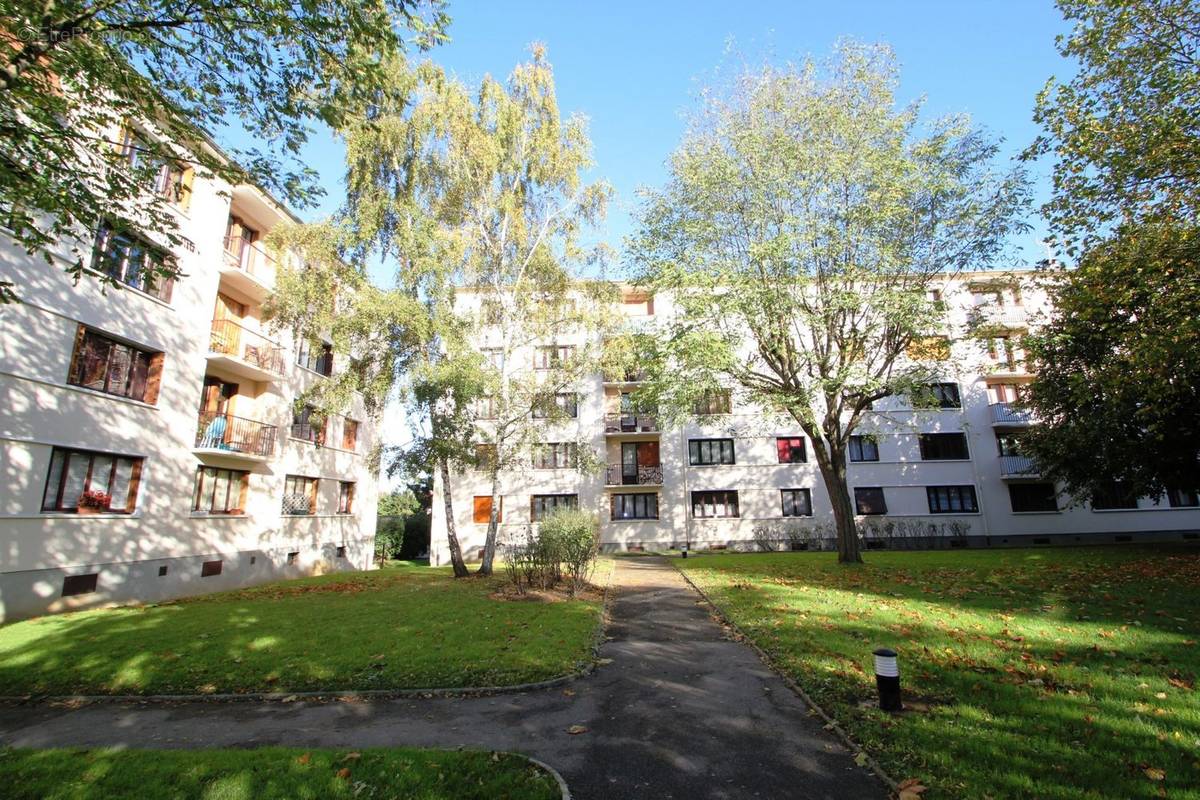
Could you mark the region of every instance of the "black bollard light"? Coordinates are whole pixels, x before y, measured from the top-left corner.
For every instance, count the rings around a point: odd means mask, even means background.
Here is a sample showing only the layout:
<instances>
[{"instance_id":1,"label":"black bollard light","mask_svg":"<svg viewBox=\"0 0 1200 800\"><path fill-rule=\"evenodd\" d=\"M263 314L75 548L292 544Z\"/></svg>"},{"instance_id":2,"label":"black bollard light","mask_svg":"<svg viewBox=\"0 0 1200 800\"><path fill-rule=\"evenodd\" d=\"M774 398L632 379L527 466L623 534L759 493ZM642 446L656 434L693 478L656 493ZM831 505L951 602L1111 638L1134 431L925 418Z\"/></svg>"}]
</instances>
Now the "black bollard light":
<instances>
[{"instance_id":1,"label":"black bollard light","mask_svg":"<svg viewBox=\"0 0 1200 800\"><path fill-rule=\"evenodd\" d=\"M882 710L890 712L898 712L902 710L900 683L898 667L897 654L894 650L882 647L873 651L877 686L879 698L879 705Z\"/></svg>"},{"instance_id":2,"label":"black bollard light","mask_svg":"<svg viewBox=\"0 0 1200 800\"><path fill-rule=\"evenodd\" d=\"M686 542L682 548L682 558L687 560L688 556L688 546Z\"/></svg>"}]
</instances>

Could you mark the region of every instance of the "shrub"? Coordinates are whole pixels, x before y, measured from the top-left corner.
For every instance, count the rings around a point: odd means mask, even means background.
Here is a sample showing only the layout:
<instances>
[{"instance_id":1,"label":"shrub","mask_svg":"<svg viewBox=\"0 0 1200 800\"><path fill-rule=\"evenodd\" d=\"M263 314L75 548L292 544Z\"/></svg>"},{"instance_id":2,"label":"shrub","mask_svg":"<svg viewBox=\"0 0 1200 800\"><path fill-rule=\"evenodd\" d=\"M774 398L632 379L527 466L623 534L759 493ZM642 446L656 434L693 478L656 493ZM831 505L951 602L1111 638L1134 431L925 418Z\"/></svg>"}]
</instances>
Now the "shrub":
<instances>
[{"instance_id":1,"label":"shrub","mask_svg":"<svg viewBox=\"0 0 1200 800\"><path fill-rule=\"evenodd\" d=\"M575 596L586 584L592 572L598 552L598 521L595 515L576 509L557 509L540 522L538 537L553 557L556 577L565 576L568 581L571 595Z\"/></svg>"}]
</instances>

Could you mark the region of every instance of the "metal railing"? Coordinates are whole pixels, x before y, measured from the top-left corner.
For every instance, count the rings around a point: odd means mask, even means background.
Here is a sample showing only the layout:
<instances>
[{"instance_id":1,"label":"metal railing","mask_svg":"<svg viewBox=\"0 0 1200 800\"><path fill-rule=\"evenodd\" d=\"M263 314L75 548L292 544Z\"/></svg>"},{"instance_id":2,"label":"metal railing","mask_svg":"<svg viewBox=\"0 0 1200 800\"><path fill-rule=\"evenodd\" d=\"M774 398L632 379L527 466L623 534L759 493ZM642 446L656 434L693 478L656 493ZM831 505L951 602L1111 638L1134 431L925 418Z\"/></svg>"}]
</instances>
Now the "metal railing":
<instances>
[{"instance_id":1,"label":"metal railing","mask_svg":"<svg viewBox=\"0 0 1200 800\"><path fill-rule=\"evenodd\" d=\"M284 370L283 348L260 334L250 330L230 319L213 319L210 337L210 352L231 356L242 360L256 367L281 376Z\"/></svg>"},{"instance_id":2,"label":"metal railing","mask_svg":"<svg viewBox=\"0 0 1200 800\"><path fill-rule=\"evenodd\" d=\"M276 426L219 412L199 412L195 448L214 450L258 456L273 456L277 431Z\"/></svg>"},{"instance_id":3,"label":"metal railing","mask_svg":"<svg viewBox=\"0 0 1200 800\"><path fill-rule=\"evenodd\" d=\"M1029 424L1035 421L1031 412L1025 409L1015 408L1007 402L998 402L990 405L992 423L999 424Z\"/></svg>"},{"instance_id":4,"label":"metal railing","mask_svg":"<svg viewBox=\"0 0 1200 800\"><path fill-rule=\"evenodd\" d=\"M649 466L637 465L636 472L629 471L623 464L611 464L606 468L605 486L632 485L661 485L663 481L663 473L661 464Z\"/></svg>"},{"instance_id":5,"label":"metal railing","mask_svg":"<svg viewBox=\"0 0 1200 800\"><path fill-rule=\"evenodd\" d=\"M1038 470L1036 465L1030 457L1018 455L1002 455L1000 458L1000 470L1002 476L1034 476L1038 475Z\"/></svg>"},{"instance_id":6,"label":"metal railing","mask_svg":"<svg viewBox=\"0 0 1200 800\"><path fill-rule=\"evenodd\" d=\"M604 420L606 433L623 433L659 432L657 417L646 414L631 414L606 414Z\"/></svg>"},{"instance_id":7,"label":"metal railing","mask_svg":"<svg viewBox=\"0 0 1200 800\"><path fill-rule=\"evenodd\" d=\"M275 260L263 247L260 242L247 242L243 237L225 237L224 242L223 258L225 266L241 270L265 282L273 280L276 270Z\"/></svg>"}]
</instances>

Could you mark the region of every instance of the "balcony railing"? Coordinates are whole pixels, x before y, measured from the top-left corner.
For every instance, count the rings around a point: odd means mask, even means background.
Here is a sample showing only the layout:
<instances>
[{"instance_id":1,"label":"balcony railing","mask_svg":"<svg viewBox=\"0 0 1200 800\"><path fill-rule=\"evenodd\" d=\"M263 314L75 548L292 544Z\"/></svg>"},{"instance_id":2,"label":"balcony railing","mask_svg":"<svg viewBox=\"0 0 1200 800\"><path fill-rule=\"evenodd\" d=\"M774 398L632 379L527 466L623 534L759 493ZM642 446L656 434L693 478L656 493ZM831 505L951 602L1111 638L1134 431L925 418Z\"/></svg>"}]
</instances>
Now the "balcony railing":
<instances>
[{"instance_id":1,"label":"balcony railing","mask_svg":"<svg viewBox=\"0 0 1200 800\"><path fill-rule=\"evenodd\" d=\"M278 375L282 375L284 368L283 350L278 344L267 339L260 334L250 330L230 319L213 320L210 338L210 352L222 354L237 358L265 371Z\"/></svg>"},{"instance_id":2,"label":"balcony railing","mask_svg":"<svg viewBox=\"0 0 1200 800\"><path fill-rule=\"evenodd\" d=\"M1001 455L1000 460L1000 467L1001 475L1007 477L1032 477L1038 474L1037 466L1030 457L1019 455Z\"/></svg>"},{"instance_id":3,"label":"balcony railing","mask_svg":"<svg viewBox=\"0 0 1200 800\"><path fill-rule=\"evenodd\" d=\"M605 433L631 433L658 432L658 421L654 416L646 414L609 414L605 415Z\"/></svg>"},{"instance_id":4,"label":"balcony railing","mask_svg":"<svg viewBox=\"0 0 1200 800\"><path fill-rule=\"evenodd\" d=\"M225 451L231 454L240 454L269 457L273 454L277 430L276 426L219 412L203 412L199 414L195 448Z\"/></svg>"},{"instance_id":5,"label":"balcony railing","mask_svg":"<svg viewBox=\"0 0 1200 800\"><path fill-rule=\"evenodd\" d=\"M271 257L259 242L248 242L241 237L225 237L224 242L224 250L223 254L224 264L228 267L241 270L255 277L264 282L269 282L273 280L276 270L275 258Z\"/></svg>"},{"instance_id":6,"label":"balcony railing","mask_svg":"<svg viewBox=\"0 0 1200 800\"><path fill-rule=\"evenodd\" d=\"M661 464L650 466L637 465L634 470L622 464L612 464L607 467L605 481L605 486L634 485L661 485L663 481L663 473Z\"/></svg>"},{"instance_id":7,"label":"balcony railing","mask_svg":"<svg viewBox=\"0 0 1200 800\"><path fill-rule=\"evenodd\" d=\"M1007 306L986 305L976 307L969 312L969 321L976 326L991 326L1005 328L1022 329L1028 326L1028 315L1024 307L1018 306Z\"/></svg>"},{"instance_id":8,"label":"balcony railing","mask_svg":"<svg viewBox=\"0 0 1200 800\"><path fill-rule=\"evenodd\" d=\"M604 383L636 383L645 381L647 376L644 369L629 368L622 372L618 372L608 373L604 375Z\"/></svg>"},{"instance_id":9,"label":"balcony railing","mask_svg":"<svg viewBox=\"0 0 1200 800\"><path fill-rule=\"evenodd\" d=\"M991 417L993 424L1029 424L1035 421L1030 411L1024 409L1014 408L1011 404L1004 402L990 404Z\"/></svg>"}]
</instances>

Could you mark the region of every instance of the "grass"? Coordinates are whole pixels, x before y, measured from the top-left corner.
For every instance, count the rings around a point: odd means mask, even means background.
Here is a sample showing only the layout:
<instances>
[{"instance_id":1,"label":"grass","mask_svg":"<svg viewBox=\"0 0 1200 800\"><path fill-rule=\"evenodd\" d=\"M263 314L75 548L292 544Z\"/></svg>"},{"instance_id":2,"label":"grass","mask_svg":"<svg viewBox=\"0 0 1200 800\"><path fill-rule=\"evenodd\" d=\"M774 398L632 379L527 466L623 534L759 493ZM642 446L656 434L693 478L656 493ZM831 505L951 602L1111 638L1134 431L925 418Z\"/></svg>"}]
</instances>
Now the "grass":
<instances>
[{"instance_id":1,"label":"grass","mask_svg":"<svg viewBox=\"0 0 1200 800\"><path fill-rule=\"evenodd\" d=\"M264 748L247 750L0 750L0 779L10 800L102 800L141 797L171 800L301 800L305 798L403 798L414 800L473 798L480 800L551 800L562 796L551 775L517 755L471 751L442 751L411 749L366 749L355 752L343 750Z\"/></svg>"},{"instance_id":2,"label":"grass","mask_svg":"<svg viewBox=\"0 0 1200 800\"><path fill-rule=\"evenodd\" d=\"M831 552L708 556L676 562L754 640L898 780L919 779L931 798L1200 798L1200 695L1195 687L1200 667L1200 547L1091 548L950 552L868 553L866 566L838 567ZM872 650L882 644L898 649L904 691L914 710L892 717L863 702L875 700Z\"/></svg>"},{"instance_id":3,"label":"grass","mask_svg":"<svg viewBox=\"0 0 1200 800\"><path fill-rule=\"evenodd\" d=\"M55 694L152 694L492 686L537 681L563 675L589 659L600 610L598 601L510 602L490 597L503 578L454 580L446 570L399 564L375 572L335 574L269 584L245 590L213 594L159 605L77 612L0 626L0 695Z\"/></svg>"}]
</instances>

